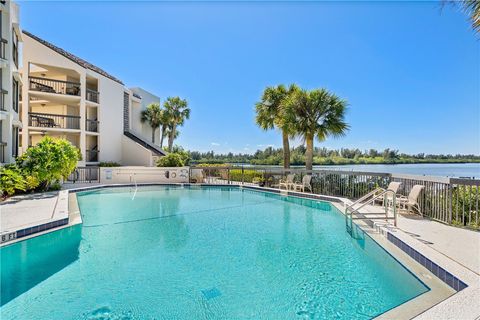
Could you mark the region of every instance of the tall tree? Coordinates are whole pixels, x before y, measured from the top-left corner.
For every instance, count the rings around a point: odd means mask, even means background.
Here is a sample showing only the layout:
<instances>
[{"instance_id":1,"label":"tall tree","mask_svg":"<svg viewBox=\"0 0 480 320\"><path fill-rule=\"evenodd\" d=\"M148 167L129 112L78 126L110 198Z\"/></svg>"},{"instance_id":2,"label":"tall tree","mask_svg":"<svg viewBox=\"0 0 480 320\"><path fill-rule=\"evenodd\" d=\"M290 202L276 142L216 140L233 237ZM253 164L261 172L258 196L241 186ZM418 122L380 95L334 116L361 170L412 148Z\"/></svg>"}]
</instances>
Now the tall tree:
<instances>
[{"instance_id":1,"label":"tall tree","mask_svg":"<svg viewBox=\"0 0 480 320\"><path fill-rule=\"evenodd\" d=\"M285 102L285 115L286 121L295 125L294 129L296 134L302 137L306 144L305 161L307 170L312 170L313 159L314 141L315 136L319 141L323 141L330 137L337 137L344 136L349 128L349 126L344 120L347 107L347 102L323 88L310 91L304 90L297 91Z\"/></svg>"},{"instance_id":2,"label":"tall tree","mask_svg":"<svg viewBox=\"0 0 480 320\"><path fill-rule=\"evenodd\" d=\"M160 142L159 144L161 148L163 147L163 143L164 139L168 134L168 130L170 122L171 122L170 118L170 114L164 109L163 108L162 113L160 119L161 124L160 137Z\"/></svg>"},{"instance_id":3,"label":"tall tree","mask_svg":"<svg viewBox=\"0 0 480 320\"><path fill-rule=\"evenodd\" d=\"M456 6L460 7L462 11L469 15L473 30L478 33L480 32L480 1L478 0L444 0L443 3L449 3L455 6Z\"/></svg>"},{"instance_id":4,"label":"tall tree","mask_svg":"<svg viewBox=\"0 0 480 320\"><path fill-rule=\"evenodd\" d=\"M162 116L163 111L158 103L152 103L148 105L146 109L141 112L141 122L143 123L147 122L151 127L152 131L152 143L155 143L155 133L156 129L160 127L161 124L162 126Z\"/></svg>"},{"instance_id":5,"label":"tall tree","mask_svg":"<svg viewBox=\"0 0 480 320\"><path fill-rule=\"evenodd\" d=\"M188 104L186 100L178 97L168 97L164 103L165 111L169 120L168 131L168 149L170 153L172 151L173 143L177 135L177 126L183 125L186 119L189 119L190 113L190 109L188 108Z\"/></svg>"},{"instance_id":6,"label":"tall tree","mask_svg":"<svg viewBox=\"0 0 480 320\"><path fill-rule=\"evenodd\" d=\"M275 127L281 130L282 134L283 154L284 158L284 168L290 168L290 153L289 138L293 132L292 125L284 115L284 105L289 96L300 90L294 83L287 88L282 84L277 86L265 88L260 101L255 105L256 115L256 122L258 126L265 130L269 130L275 128Z\"/></svg>"}]
</instances>

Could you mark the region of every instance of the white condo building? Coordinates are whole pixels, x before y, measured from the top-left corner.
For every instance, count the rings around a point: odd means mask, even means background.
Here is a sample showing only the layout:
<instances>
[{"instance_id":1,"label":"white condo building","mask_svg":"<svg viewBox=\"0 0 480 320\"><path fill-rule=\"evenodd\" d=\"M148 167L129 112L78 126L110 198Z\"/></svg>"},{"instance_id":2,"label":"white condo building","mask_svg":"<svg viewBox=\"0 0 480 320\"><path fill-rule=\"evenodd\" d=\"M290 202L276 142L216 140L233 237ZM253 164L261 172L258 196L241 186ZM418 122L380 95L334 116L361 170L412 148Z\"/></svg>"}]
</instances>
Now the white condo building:
<instances>
[{"instance_id":1,"label":"white condo building","mask_svg":"<svg viewBox=\"0 0 480 320\"><path fill-rule=\"evenodd\" d=\"M123 82L100 68L26 31L23 31L23 64L20 70L23 86L20 112L23 125L21 132L21 150L25 151L28 147L36 144L45 135L66 139L79 148L83 157L78 166L97 165L101 162L111 161L126 165L136 165L153 166L158 157L165 154L158 146L151 143L151 130L148 125L140 123L140 113L146 102L158 102L159 98L139 88L129 90L125 88Z\"/></svg>"},{"instance_id":2,"label":"white condo building","mask_svg":"<svg viewBox=\"0 0 480 320\"><path fill-rule=\"evenodd\" d=\"M19 24L19 10L16 3L9 1L0 1L0 100L0 164L10 163L13 162L18 154L19 138L19 130L22 126L19 116L19 93L21 85L21 79L19 74L20 52L21 51L19 45L22 40L22 36Z\"/></svg>"}]
</instances>

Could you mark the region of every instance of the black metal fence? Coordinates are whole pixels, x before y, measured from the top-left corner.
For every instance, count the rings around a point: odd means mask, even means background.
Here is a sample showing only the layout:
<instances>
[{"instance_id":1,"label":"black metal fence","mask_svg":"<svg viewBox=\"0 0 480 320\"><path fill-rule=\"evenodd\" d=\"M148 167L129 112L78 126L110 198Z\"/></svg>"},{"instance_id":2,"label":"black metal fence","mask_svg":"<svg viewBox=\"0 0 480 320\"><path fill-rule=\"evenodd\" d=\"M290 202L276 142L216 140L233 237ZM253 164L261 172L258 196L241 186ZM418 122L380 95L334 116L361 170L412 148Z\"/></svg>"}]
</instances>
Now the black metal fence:
<instances>
[{"instance_id":1,"label":"black metal fence","mask_svg":"<svg viewBox=\"0 0 480 320\"><path fill-rule=\"evenodd\" d=\"M255 185L278 188L280 180L285 180L288 174L294 174L294 182L301 183L303 176L312 175L311 184L313 193L317 194L347 198L353 200L357 199L378 187L386 188L391 181L402 182L398 195L407 196L414 185L422 185L424 189L418 201L421 213L429 218L449 224L465 226L475 229L480 229L480 217L479 213L480 199L480 180L436 177L416 176L384 173L326 170L285 169L276 167L232 166L196 166L190 168L190 182L194 183Z\"/></svg>"},{"instance_id":2,"label":"black metal fence","mask_svg":"<svg viewBox=\"0 0 480 320\"><path fill-rule=\"evenodd\" d=\"M6 60L7 58L6 52L8 51L6 49L8 42L6 39L0 38L0 58Z\"/></svg>"},{"instance_id":3,"label":"black metal fence","mask_svg":"<svg viewBox=\"0 0 480 320\"><path fill-rule=\"evenodd\" d=\"M30 112L29 115L29 126L49 128L75 129L80 129L80 116L63 115L55 114L38 113Z\"/></svg>"},{"instance_id":4,"label":"black metal fence","mask_svg":"<svg viewBox=\"0 0 480 320\"><path fill-rule=\"evenodd\" d=\"M6 96L8 93L8 91L0 88L0 110L3 111L7 111L7 107L6 103L7 101Z\"/></svg>"},{"instance_id":5,"label":"black metal fence","mask_svg":"<svg viewBox=\"0 0 480 320\"><path fill-rule=\"evenodd\" d=\"M68 95L79 96L81 91L80 87L80 83L67 81L63 81L54 79L35 77L30 76L29 79L29 89L31 90L43 92L48 93L52 93Z\"/></svg>"},{"instance_id":6,"label":"black metal fence","mask_svg":"<svg viewBox=\"0 0 480 320\"><path fill-rule=\"evenodd\" d=\"M77 167L74 172L71 173L64 182L65 183L91 183L100 182L100 168L95 166L90 166L86 167Z\"/></svg>"},{"instance_id":7,"label":"black metal fence","mask_svg":"<svg viewBox=\"0 0 480 320\"><path fill-rule=\"evenodd\" d=\"M6 150L5 150L7 146L7 143L5 142L0 142L0 163L5 163L6 158L5 153Z\"/></svg>"},{"instance_id":8,"label":"black metal fence","mask_svg":"<svg viewBox=\"0 0 480 320\"><path fill-rule=\"evenodd\" d=\"M98 132L99 121L95 120L86 119L86 131L93 132Z\"/></svg>"},{"instance_id":9,"label":"black metal fence","mask_svg":"<svg viewBox=\"0 0 480 320\"><path fill-rule=\"evenodd\" d=\"M88 162L98 162L99 149L98 151L96 148L96 146L95 148L87 150L86 151L86 159L84 159Z\"/></svg>"},{"instance_id":10,"label":"black metal fence","mask_svg":"<svg viewBox=\"0 0 480 320\"><path fill-rule=\"evenodd\" d=\"M99 92L95 91L96 90L88 89L87 87L86 92L86 100L97 103L99 102Z\"/></svg>"}]
</instances>

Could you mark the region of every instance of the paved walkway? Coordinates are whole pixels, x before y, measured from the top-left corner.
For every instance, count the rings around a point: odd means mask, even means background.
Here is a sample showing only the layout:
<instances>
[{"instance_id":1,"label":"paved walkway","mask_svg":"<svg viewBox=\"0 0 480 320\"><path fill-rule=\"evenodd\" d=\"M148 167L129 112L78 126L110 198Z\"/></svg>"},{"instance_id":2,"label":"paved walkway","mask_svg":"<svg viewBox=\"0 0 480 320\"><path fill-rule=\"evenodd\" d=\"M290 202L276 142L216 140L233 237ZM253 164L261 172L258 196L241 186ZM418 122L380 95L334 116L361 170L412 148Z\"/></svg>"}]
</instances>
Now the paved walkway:
<instances>
[{"instance_id":1,"label":"paved walkway","mask_svg":"<svg viewBox=\"0 0 480 320\"><path fill-rule=\"evenodd\" d=\"M450 226L437 222L428 219L424 219L419 216L407 215L399 215L397 226L412 237L425 244L474 272L480 276L480 232Z\"/></svg>"},{"instance_id":2,"label":"paved walkway","mask_svg":"<svg viewBox=\"0 0 480 320\"><path fill-rule=\"evenodd\" d=\"M58 196L58 192L49 192L47 193L43 193L23 195L13 197L0 204L0 233L22 229L27 227L39 225L55 218L54 214Z\"/></svg>"}]
</instances>

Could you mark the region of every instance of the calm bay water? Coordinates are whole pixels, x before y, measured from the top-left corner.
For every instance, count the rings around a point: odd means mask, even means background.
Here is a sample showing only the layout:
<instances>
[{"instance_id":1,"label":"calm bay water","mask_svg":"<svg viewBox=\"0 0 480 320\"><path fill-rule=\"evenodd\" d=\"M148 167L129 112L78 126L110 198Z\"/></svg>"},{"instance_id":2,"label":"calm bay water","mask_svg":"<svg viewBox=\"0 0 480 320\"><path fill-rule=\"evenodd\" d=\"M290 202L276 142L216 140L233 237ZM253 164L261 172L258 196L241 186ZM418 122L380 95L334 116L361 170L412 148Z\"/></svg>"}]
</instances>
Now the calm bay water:
<instances>
[{"instance_id":1,"label":"calm bay water","mask_svg":"<svg viewBox=\"0 0 480 320\"><path fill-rule=\"evenodd\" d=\"M394 173L418 175L453 177L465 177L479 179L480 177L480 163L465 163L461 164L386 164L375 164L353 165L320 166L314 166L315 169L325 169L342 170L353 171L376 172Z\"/></svg>"},{"instance_id":2,"label":"calm bay water","mask_svg":"<svg viewBox=\"0 0 480 320\"><path fill-rule=\"evenodd\" d=\"M369 164L347 165L318 165L314 166L314 169L322 169L348 171L373 172L390 173L431 176L453 177L457 177L480 179L480 163L450 163L448 164ZM294 166L292 167L304 168L304 166ZM249 164L244 164L245 167L252 166Z\"/></svg>"}]
</instances>

